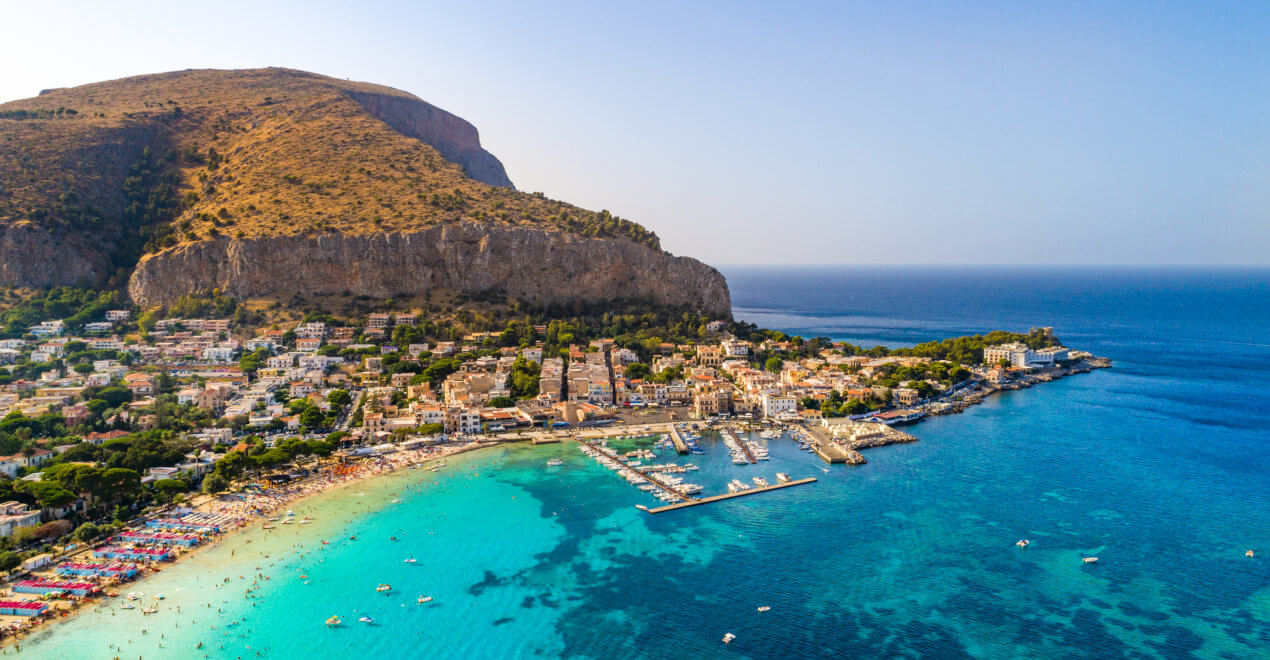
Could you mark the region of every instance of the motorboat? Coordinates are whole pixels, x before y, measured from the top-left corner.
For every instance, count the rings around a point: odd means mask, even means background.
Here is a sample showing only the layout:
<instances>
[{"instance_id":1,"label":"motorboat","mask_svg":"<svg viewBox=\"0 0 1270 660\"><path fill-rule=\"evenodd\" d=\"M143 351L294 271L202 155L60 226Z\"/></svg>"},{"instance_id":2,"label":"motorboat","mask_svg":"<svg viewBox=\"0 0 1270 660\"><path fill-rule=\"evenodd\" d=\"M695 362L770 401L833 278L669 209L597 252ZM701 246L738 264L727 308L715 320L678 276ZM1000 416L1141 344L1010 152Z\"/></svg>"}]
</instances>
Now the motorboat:
<instances>
[{"instance_id":1,"label":"motorboat","mask_svg":"<svg viewBox=\"0 0 1270 660\"><path fill-rule=\"evenodd\" d=\"M392 590L391 585L384 583L386 584L379 584L376 588L376 592L387 592Z\"/></svg>"},{"instance_id":2,"label":"motorboat","mask_svg":"<svg viewBox=\"0 0 1270 660\"><path fill-rule=\"evenodd\" d=\"M336 626L341 624L342 620L337 616L332 616L325 621L325 625L330 626Z\"/></svg>"},{"instance_id":3,"label":"motorboat","mask_svg":"<svg viewBox=\"0 0 1270 660\"><path fill-rule=\"evenodd\" d=\"M429 596L421 596L417 599L417 603L422 604L433 601L433 597Z\"/></svg>"},{"instance_id":4,"label":"motorboat","mask_svg":"<svg viewBox=\"0 0 1270 660\"><path fill-rule=\"evenodd\" d=\"M792 480L787 474L782 472L777 472L776 476L779 482L788 482Z\"/></svg>"},{"instance_id":5,"label":"motorboat","mask_svg":"<svg viewBox=\"0 0 1270 660\"><path fill-rule=\"evenodd\" d=\"M1085 557L1081 560L1085 563L1094 563L1098 562L1098 557Z\"/></svg>"},{"instance_id":6,"label":"motorboat","mask_svg":"<svg viewBox=\"0 0 1270 660\"><path fill-rule=\"evenodd\" d=\"M559 459L552 459L547 461L547 466L559 466L563 465L563 460Z\"/></svg>"},{"instance_id":7,"label":"motorboat","mask_svg":"<svg viewBox=\"0 0 1270 660\"><path fill-rule=\"evenodd\" d=\"M129 592L126 597L129 600L134 601L138 599L138 593L136 592Z\"/></svg>"},{"instance_id":8,"label":"motorboat","mask_svg":"<svg viewBox=\"0 0 1270 660\"><path fill-rule=\"evenodd\" d=\"M416 559L412 557L404 560L404 563L411 564L417 563L417 559Z\"/></svg>"},{"instance_id":9,"label":"motorboat","mask_svg":"<svg viewBox=\"0 0 1270 660\"><path fill-rule=\"evenodd\" d=\"M756 486L763 487L770 486L769 482L765 479L761 477L754 477L752 480Z\"/></svg>"},{"instance_id":10,"label":"motorboat","mask_svg":"<svg viewBox=\"0 0 1270 660\"><path fill-rule=\"evenodd\" d=\"M1255 557L1255 552L1251 549L1250 549L1245 552L1245 556L1249 558L1251 558Z\"/></svg>"},{"instance_id":11,"label":"motorboat","mask_svg":"<svg viewBox=\"0 0 1270 660\"><path fill-rule=\"evenodd\" d=\"M757 609L758 612L766 612L771 610L771 606L759 606Z\"/></svg>"},{"instance_id":12,"label":"motorboat","mask_svg":"<svg viewBox=\"0 0 1270 660\"><path fill-rule=\"evenodd\" d=\"M144 608L140 611L144 614L150 614L154 613L158 611L157 607L147 607L149 608Z\"/></svg>"},{"instance_id":13,"label":"motorboat","mask_svg":"<svg viewBox=\"0 0 1270 660\"><path fill-rule=\"evenodd\" d=\"M1026 539L1022 539L1016 542L1016 546L1023 548L1027 547L1029 544L1029 540Z\"/></svg>"},{"instance_id":14,"label":"motorboat","mask_svg":"<svg viewBox=\"0 0 1270 660\"><path fill-rule=\"evenodd\" d=\"M120 606L120 609L135 609L135 605L129 602L126 602Z\"/></svg>"},{"instance_id":15,"label":"motorboat","mask_svg":"<svg viewBox=\"0 0 1270 660\"><path fill-rule=\"evenodd\" d=\"M732 633L728 632L723 636L722 641L723 643L728 644L737 637Z\"/></svg>"},{"instance_id":16,"label":"motorboat","mask_svg":"<svg viewBox=\"0 0 1270 660\"><path fill-rule=\"evenodd\" d=\"M368 623L373 623L373 619L368 616L364 616L359 618L359 622Z\"/></svg>"}]
</instances>

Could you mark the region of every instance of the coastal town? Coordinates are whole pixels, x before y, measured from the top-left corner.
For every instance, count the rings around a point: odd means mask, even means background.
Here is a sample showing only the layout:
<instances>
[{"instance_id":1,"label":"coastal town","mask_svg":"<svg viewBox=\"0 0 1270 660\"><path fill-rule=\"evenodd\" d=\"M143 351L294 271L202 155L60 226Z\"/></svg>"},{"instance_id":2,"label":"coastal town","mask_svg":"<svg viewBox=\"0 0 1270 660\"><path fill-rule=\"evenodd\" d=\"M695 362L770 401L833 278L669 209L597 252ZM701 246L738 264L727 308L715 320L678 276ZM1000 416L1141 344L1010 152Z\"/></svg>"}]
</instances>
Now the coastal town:
<instances>
[{"instance_id":1,"label":"coastal town","mask_svg":"<svg viewBox=\"0 0 1270 660\"><path fill-rule=\"evenodd\" d=\"M11 322L0 346L0 569L8 572L0 602L0 633L14 636L100 597L128 593L122 585L248 524L307 524L280 514L291 501L339 484L498 443L578 441L585 453L668 505L650 513L816 481L779 475L777 483L731 484L727 494L705 496L678 475L692 466L644 464L610 449L608 439L648 437L680 454L696 453L701 432L719 432L738 464L762 461L767 451L733 431L761 431L763 438L790 437L828 463L864 464L863 450L917 439L896 427L931 416L958 412L990 395L1109 365L1108 361L1061 346L1050 327L1019 334L999 331L894 350L791 336L721 319L608 319L591 327L582 322L514 320L495 330L468 331L418 312L378 313L351 319L311 314L300 320L253 325L222 317L165 317L120 306L96 311L90 319L40 318L22 328Z\"/></svg>"}]
</instances>

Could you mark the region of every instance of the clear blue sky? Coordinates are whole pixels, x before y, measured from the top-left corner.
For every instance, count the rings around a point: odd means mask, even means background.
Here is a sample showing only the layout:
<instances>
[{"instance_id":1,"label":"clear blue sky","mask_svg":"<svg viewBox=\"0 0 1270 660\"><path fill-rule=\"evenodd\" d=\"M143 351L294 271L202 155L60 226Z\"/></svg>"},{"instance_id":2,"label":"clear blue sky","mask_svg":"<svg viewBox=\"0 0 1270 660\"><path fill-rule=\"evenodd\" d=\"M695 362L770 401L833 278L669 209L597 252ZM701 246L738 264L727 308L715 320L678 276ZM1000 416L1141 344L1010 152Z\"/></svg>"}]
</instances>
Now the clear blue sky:
<instances>
[{"instance_id":1,"label":"clear blue sky","mask_svg":"<svg viewBox=\"0 0 1270 660\"><path fill-rule=\"evenodd\" d=\"M0 20L0 100L29 97L45 88L175 69L283 66L395 86L471 120L518 187L637 220L661 235L666 249L717 263L1270 263L1270 3L981 3L521 2L166 2L28 2L7 4Z\"/></svg>"}]
</instances>

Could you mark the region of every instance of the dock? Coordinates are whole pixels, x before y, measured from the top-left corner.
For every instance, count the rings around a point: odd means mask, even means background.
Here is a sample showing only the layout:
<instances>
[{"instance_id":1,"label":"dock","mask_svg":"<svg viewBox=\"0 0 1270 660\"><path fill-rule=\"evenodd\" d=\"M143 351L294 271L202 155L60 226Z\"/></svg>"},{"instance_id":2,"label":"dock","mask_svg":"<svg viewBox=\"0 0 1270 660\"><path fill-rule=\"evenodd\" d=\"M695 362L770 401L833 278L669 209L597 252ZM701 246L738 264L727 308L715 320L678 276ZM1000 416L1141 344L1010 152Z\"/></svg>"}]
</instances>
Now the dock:
<instances>
[{"instance_id":1,"label":"dock","mask_svg":"<svg viewBox=\"0 0 1270 660\"><path fill-rule=\"evenodd\" d=\"M805 478L786 482L781 482L761 487L754 487L744 490L690 500L679 503L648 509L647 513L656 514L708 503L739 497L756 494L809 483L816 482L817 478Z\"/></svg>"},{"instance_id":2,"label":"dock","mask_svg":"<svg viewBox=\"0 0 1270 660\"><path fill-rule=\"evenodd\" d=\"M670 435L675 448L678 454L683 455L688 454L690 451L688 445L684 440L678 428L672 425L670 431Z\"/></svg>"},{"instance_id":3,"label":"dock","mask_svg":"<svg viewBox=\"0 0 1270 660\"><path fill-rule=\"evenodd\" d=\"M724 429L723 432L729 436L740 450L750 464L754 464L758 462L757 459L746 442L740 439L732 429Z\"/></svg>"}]
</instances>

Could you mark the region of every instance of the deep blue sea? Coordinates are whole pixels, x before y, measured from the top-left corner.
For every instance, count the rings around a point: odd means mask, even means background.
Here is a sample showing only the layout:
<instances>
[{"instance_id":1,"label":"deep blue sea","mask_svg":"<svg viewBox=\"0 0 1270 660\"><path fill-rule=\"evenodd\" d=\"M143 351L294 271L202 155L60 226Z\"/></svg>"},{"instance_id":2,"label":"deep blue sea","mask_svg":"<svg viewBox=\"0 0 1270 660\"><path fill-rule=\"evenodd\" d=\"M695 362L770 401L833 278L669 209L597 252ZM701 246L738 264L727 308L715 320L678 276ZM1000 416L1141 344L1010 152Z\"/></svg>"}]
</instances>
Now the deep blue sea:
<instances>
[{"instance_id":1,"label":"deep blue sea","mask_svg":"<svg viewBox=\"0 0 1270 660\"><path fill-rule=\"evenodd\" d=\"M633 507L655 502L579 453L574 445L504 448L457 457L440 473L413 470L317 497L295 507L318 523L236 535L185 565L150 578L136 589L167 594L155 616L105 607L50 628L22 644L23 658L314 658L360 656L439 658L767 658L771 657L1270 658L1270 271L1103 269L726 268L737 317L791 333L894 346L989 330L1052 326L1066 344L1114 359L1115 367L1000 396L961 415L926 420L909 428L919 443L866 451L867 466L828 466L785 439L769 441L773 461L739 468L713 437L690 479L717 493L731 477L816 476L815 484L653 516ZM330 630L322 622L336 613L345 624ZM394 584L388 597L373 591L380 581Z\"/></svg>"}]
</instances>

